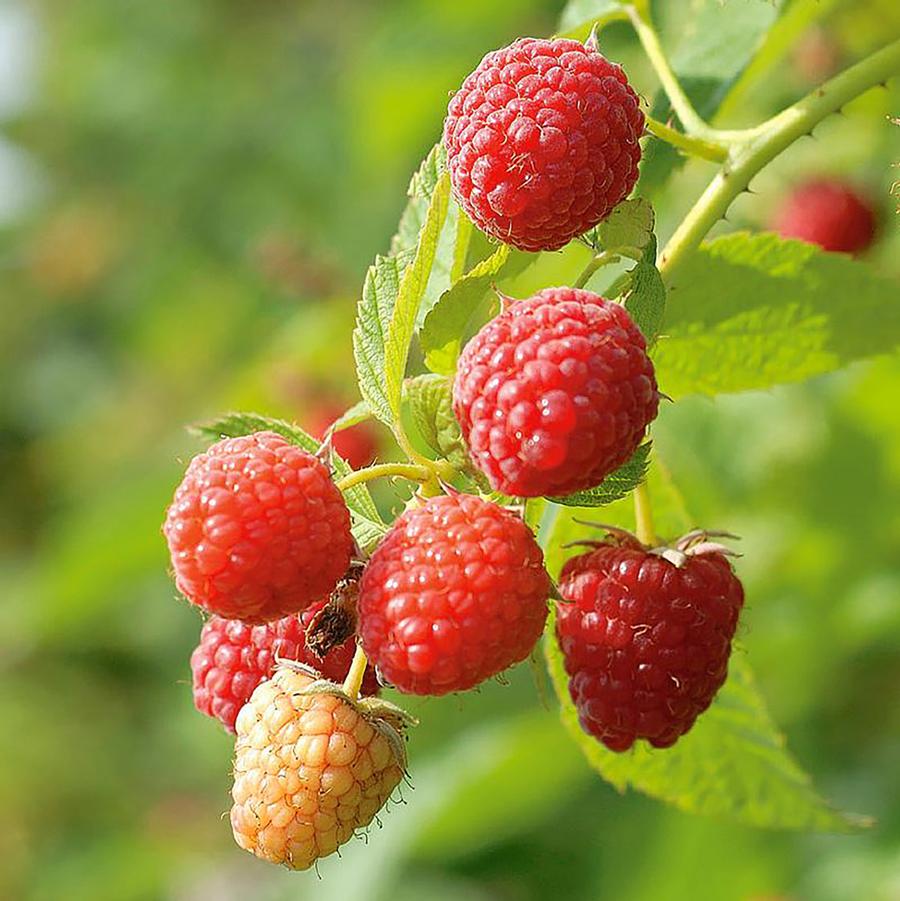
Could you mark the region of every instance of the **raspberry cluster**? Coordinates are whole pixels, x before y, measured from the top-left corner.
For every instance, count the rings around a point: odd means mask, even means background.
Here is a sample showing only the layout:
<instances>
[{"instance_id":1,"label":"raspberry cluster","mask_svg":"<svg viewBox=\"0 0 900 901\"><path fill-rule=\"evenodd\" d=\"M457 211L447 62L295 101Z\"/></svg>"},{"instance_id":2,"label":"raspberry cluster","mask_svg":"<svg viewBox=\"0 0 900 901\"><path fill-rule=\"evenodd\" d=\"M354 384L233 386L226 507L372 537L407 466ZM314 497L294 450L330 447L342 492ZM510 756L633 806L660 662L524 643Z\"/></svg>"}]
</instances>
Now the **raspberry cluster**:
<instances>
[{"instance_id":1,"label":"raspberry cluster","mask_svg":"<svg viewBox=\"0 0 900 901\"><path fill-rule=\"evenodd\" d=\"M547 288L531 298L513 303L468 342L459 360L453 391L454 410L476 467L482 470L495 490L514 496L564 495L595 486L633 454L658 410L658 395L653 366L647 354L645 340L624 307L583 289Z\"/></svg>"},{"instance_id":2,"label":"raspberry cluster","mask_svg":"<svg viewBox=\"0 0 900 901\"><path fill-rule=\"evenodd\" d=\"M236 843L265 860L304 870L367 827L399 784L407 767L402 737L409 716L377 695L382 684L413 695L439 695L470 690L530 656L544 630L552 598L557 602L556 632L582 727L615 752L642 740L666 748L689 729L723 684L744 592L721 547L706 533L691 533L672 547L650 548L619 531L564 565L557 593L546 571L541 548L515 499L564 496L596 487L635 453L657 413L660 397L645 338L624 306L583 289L557 287L511 302L473 337L460 356L452 391L453 424L446 393L440 402L461 464L449 460L380 465L336 484L328 464L336 450L358 468L372 461L375 447L362 431L334 436L313 454L271 430L221 440L190 461L163 523L177 586L189 601L210 614L191 659L195 707L236 733L231 824ZM621 69L601 56L591 42L525 39L487 55L450 103L443 134L453 191L464 211L488 234L526 250L555 250L598 224L635 185L644 117ZM372 477L411 473L423 484L368 557L356 546L342 490ZM471 476L459 432L487 497L462 493L443 478L462 484ZM340 411L328 410L323 421L308 420L322 437Z\"/></svg>"},{"instance_id":3,"label":"raspberry cluster","mask_svg":"<svg viewBox=\"0 0 900 901\"><path fill-rule=\"evenodd\" d=\"M601 222L628 194L637 180L645 118L622 69L588 46L566 39L543 40L527 38L487 54L450 101L443 138L455 198L477 226L491 236L526 251L556 250Z\"/></svg>"}]
</instances>

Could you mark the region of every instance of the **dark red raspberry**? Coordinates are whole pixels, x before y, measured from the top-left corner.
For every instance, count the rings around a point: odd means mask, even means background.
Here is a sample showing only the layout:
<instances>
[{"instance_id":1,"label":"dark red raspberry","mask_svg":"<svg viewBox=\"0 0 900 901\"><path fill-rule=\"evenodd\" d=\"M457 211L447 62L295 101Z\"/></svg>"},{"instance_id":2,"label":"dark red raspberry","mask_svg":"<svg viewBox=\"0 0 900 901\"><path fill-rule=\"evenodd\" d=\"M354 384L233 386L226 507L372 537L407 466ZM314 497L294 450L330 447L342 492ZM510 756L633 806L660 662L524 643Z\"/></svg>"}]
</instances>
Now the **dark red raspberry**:
<instances>
[{"instance_id":1,"label":"dark red raspberry","mask_svg":"<svg viewBox=\"0 0 900 901\"><path fill-rule=\"evenodd\" d=\"M565 563L558 588L566 602L559 603L556 632L570 678L569 689L583 729L614 751L625 751L639 738L656 747L668 747L691 728L697 717L708 707L725 680L732 642L744 598L742 586L724 555L701 544L693 552L668 551L671 560L650 552L635 539L613 539Z\"/></svg>"},{"instance_id":2,"label":"dark red raspberry","mask_svg":"<svg viewBox=\"0 0 900 901\"><path fill-rule=\"evenodd\" d=\"M334 451L354 469L362 468L374 462L378 449L378 433L371 422L361 422L361 423L333 433L332 444ZM326 403L314 409L309 418L307 425L310 435L322 440L330 426L345 412L338 404Z\"/></svg>"},{"instance_id":3,"label":"dark red raspberry","mask_svg":"<svg viewBox=\"0 0 900 901\"><path fill-rule=\"evenodd\" d=\"M388 683L407 693L437 695L469 689L527 657L540 636L547 616L550 582L543 566L541 551L528 527L513 513L470 494L430 498L423 506L409 509L397 521L376 550L363 573L359 598L359 628L363 649Z\"/></svg>"},{"instance_id":4,"label":"dark red raspberry","mask_svg":"<svg viewBox=\"0 0 900 901\"><path fill-rule=\"evenodd\" d=\"M478 332L461 353L453 389L453 407L475 465L484 472L494 489L512 496L564 495L595 486L633 454L658 410L658 395L652 363L646 353L646 342L625 308L583 289L547 288L528 300L517 301Z\"/></svg>"},{"instance_id":5,"label":"dark red raspberry","mask_svg":"<svg viewBox=\"0 0 900 901\"><path fill-rule=\"evenodd\" d=\"M792 191L773 220L773 229L783 237L799 239L820 246L826 251L858 254L870 247L874 240L877 229L877 216L872 204L853 187L833 179L819 179L805 183Z\"/></svg>"},{"instance_id":6,"label":"dark red raspberry","mask_svg":"<svg viewBox=\"0 0 900 901\"><path fill-rule=\"evenodd\" d=\"M644 129L644 115L622 69L591 48L572 40L527 38L487 54L450 101L443 136L454 195L469 217L486 233L526 251L557 250L601 221L627 196L636 182L641 152L639 141Z\"/></svg>"},{"instance_id":7,"label":"dark red raspberry","mask_svg":"<svg viewBox=\"0 0 900 901\"><path fill-rule=\"evenodd\" d=\"M305 632L310 623L327 602L323 600L311 606L300 615L294 614L267 624L251 626L240 621L213 616L203 625L199 643L191 655L191 664L194 704L199 711L218 720L230 731L235 732L234 725L238 713L257 685L272 675L276 666L275 657L298 661L311 667L327 679L340 683L348 673L355 649L355 638L351 637L320 658L307 648ZM367 695L378 694L379 686L373 670L369 670L364 678L362 692Z\"/></svg>"},{"instance_id":8,"label":"dark red raspberry","mask_svg":"<svg viewBox=\"0 0 900 901\"><path fill-rule=\"evenodd\" d=\"M326 467L311 454L270 431L222 440L192 460L168 510L164 529L179 590L192 602L213 613L251 623L264 622L299 611L330 593L349 566L352 547L349 512Z\"/></svg>"}]
</instances>

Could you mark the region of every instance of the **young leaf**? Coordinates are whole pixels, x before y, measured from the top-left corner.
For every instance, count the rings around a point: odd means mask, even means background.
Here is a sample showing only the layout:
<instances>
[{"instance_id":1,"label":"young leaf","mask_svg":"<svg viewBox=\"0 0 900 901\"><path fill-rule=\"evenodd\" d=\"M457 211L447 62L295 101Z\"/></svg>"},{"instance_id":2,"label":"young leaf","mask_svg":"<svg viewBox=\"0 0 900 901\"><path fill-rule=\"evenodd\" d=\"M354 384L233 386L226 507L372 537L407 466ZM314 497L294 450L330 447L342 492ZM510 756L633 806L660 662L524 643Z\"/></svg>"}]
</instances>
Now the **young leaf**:
<instances>
[{"instance_id":1,"label":"young leaf","mask_svg":"<svg viewBox=\"0 0 900 901\"><path fill-rule=\"evenodd\" d=\"M601 248L614 251L619 248L625 248L635 250L641 255L654 237L655 214L652 205L645 198L633 198L624 201L614 208L609 217L597 226L597 235Z\"/></svg>"},{"instance_id":2,"label":"young leaf","mask_svg":"<svg viewBox=\"0 0 900 901\"><path fill-rule=\"evenodd\" d=\"M414 258L404 273L388 327L385 345L385 364L384 379L386 396L395 421L399 419L402 390L410 342L413 336L420 303L428 281L435 255L438 240L447 212L450 193L449 174L445 172L441 175L433 192Z\"/></svg>"},{"instance_id":3,"label":"young leaf","mask_svg":"<svg viewBox=\"0 0 900 901\"><path fill-rule=\"evenodd\" d=\"M563 497L549 498L554 502L568 506L583 507L595 507L607 505L626 496L630 492L644 479L648 467L651 444L647 442L639 447L628 461L607 476L599 486Z\"/></svg>"},{"instance_id":4,"label":"young leaf","mask_svg":"<svg viewBox=\"0 0 900 901\"><path fill-rule=\"evenodd\" d=\"M816 793L808 777L785 748L783 736L777 730L755 686L752 675L740 649L735 649L730 662L730 675L710 709L699 718L693 729L671 748L658 751L639 741L629 753L613 753L580 729L577 711L568 694L566 670L550 623L544 645L550 676L560 702L562 722L593 768L618 789L633 788L671 804L686 812L724 817L758 827L839 832L851 831L865 822L834 810Z\"/></svg>"},{"instance_id":5,"label":"young leaf","mask_svg":"<svg viewBox=\"0 0 900 901\"><path fill-rule=\"evenodd\" d=\"M360 392L375 416L396 430L399 420L402 384L411 340L420 304L430 275L438 240L447 212L449 197L449 175L445 172L439 177L430 201L414 254L407 266L409 250L394 257L378 257L367 275L357 315L357 326L354 332L353 341Z\"/></svg>"},{"instance_id":6,"label":"young leaf","mask_svg":"<svg viewBox=\"0 0 900 901\"><path fill-rule=\"evenodd\" d=\"M333 423L332 427L334 431L341 431L347 429L372 418L372 413L366 400L362 400L357 403L348 409Z\"/></svg>"},{"instance_id":7,"label":"young leaf","mask_svg":"<svg viewBox=\"0 0 900 901\"><path fill-rule=\"evenodd\" d=\"M294 444L314 454L319 450L321 443L297 426L287 422L253 413L229 413L208 422L195 424L190 430L214 441L224 437L237 437L265 430L275 432ZM352 517L354 538L363 550L371 551L386 531L386 526L379 514L366 485L357 485L345 490L344 496ZM335 475L339 478L353 471L336 453L331 460Z\"/></svg>"},{"instance_id":8,"label":"young leaf","mask_svg":"<svg viewBox=\"0 0 900 901\"><path fill-rule=\"evenodd\" d=\"M421 229L424 223L430 201L444 165L445 155L442 144L435 144L411 178L407 193L409 199L401 217L397 232L392 239L390 250L391 255L415 249Z\"/></svg>"},{"instance_id":9,"label":"young leaf","mask_svg":"<svg viewBox=\"0 0 900 901\"><path fill-rule=\"evenodd\" d=\"M783 240L772 234L734 233L706 243L686 263L671 289L673 301L667 312L664 337L653 356L662 389L674 396L696 393L712 394L766 388L835 370L861 358L890 352L900 345L900 306L889 301L896 295L896 283L875 273L870 267L847 256L825 252L804 242Z\"/></svg>"},{"instance_id":10,"label":"young leaf","mask_svg":"<svg viewBox=\"0 0 900 901\"><path fill-rule=\"evenodd\" d=\"M441 375L425 374L407 380L406 389L411 412L420 434L428 446L440 457L446 459L458 472L470 472L472 468L460 429L452 410L451 380Z\"/></svg>"},{"instance_id":11,"label":"young leaf","mask_svg":"<svg viewBox=\"0 0 900 901\"><path fill-rule=\"evenodd\" d=\"M425 319L419 338L428 368L434 372L451 376L455 370L464 334L478 312L483 309L485 299L494 281L501 277L510 277L522 271L534 259L534 255L515 250L506 245L500 245L491 256L482 261L444 293Z\"/></svg>"},{"instance_id":12,"label":"young leaf","mask_svg":"<svg viewBox=\"0 0 900 901\"><path fill-rule=\"evenodd\" d=\"M360 392L375 416L390 427L394 424L393 413L384 387L385 357L385 344L389 325L400 286L402 275L411 258L409 250L398 255L386 257L378 256L368 271L364 282L362 298L358 306L356 327L353 334L353 346Z\"/></svg>"},{"instance_id":13,"label":"young leaf","mask_svg":"<svg viewBox=\"0 0 900 901\"><path fill-rule=\"evenodd\" d=\"M666 304L666 288L655 262L657 245L655 236L651 234L642 258L630 273L630 289L625 300L625 306L645 337L649 346L655 341L665 316Z\"/></svg>"}]
</instances>

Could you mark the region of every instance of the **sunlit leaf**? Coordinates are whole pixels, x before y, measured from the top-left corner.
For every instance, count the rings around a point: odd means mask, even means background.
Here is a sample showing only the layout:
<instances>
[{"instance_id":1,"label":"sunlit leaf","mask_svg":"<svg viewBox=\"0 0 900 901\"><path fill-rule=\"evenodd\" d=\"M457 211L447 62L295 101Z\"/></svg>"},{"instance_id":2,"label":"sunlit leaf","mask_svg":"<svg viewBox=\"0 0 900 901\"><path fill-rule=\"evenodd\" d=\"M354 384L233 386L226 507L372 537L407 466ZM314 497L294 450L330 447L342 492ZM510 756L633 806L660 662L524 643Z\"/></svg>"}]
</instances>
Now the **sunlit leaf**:
<instances>
[{"instance_id":1,"label":"sunlit leaf","mask_svg":"<svg viewBox=\"0 0 900 901\"><path fill-rule=\"evenodd\" d=\"M661 339L653 356L661 389L675 397L690 393L712 394L764 388L801 380L845 366L853 361L894 350L900 343L900 305L887 301L897 296L897 283L876 274L871 267L843 255L826 253L807 243L783 240L772 234L737 233L718 238L702 246L677 273Z\"/></svg>"}]
</instances>

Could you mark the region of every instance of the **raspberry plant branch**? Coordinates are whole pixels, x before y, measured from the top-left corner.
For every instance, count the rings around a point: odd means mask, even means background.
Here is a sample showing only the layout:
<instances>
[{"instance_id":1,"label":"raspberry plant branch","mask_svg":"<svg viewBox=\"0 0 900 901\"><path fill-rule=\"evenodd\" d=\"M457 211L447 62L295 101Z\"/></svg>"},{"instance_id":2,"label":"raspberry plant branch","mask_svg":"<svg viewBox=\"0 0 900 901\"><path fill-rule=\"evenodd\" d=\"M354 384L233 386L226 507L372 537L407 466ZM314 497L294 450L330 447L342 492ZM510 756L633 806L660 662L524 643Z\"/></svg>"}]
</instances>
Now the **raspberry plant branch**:
<instances>
[{"instance_id":1,"label":"raspberry plant branch","mask_svg":"<svg viewBox=\"0 0 900 901\"><path fill-rule=\"evenodd\" d=\"M671 288L677 271L741 192L745 191L754 176L799 138L811 132L816 125L855 98L900 72L900 40L897 40L846 70L780 113L748 132L746 142L732 148L728 159L682 222L662 252L658 268Z\"/></svg>"}]
</instances>

